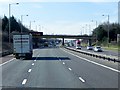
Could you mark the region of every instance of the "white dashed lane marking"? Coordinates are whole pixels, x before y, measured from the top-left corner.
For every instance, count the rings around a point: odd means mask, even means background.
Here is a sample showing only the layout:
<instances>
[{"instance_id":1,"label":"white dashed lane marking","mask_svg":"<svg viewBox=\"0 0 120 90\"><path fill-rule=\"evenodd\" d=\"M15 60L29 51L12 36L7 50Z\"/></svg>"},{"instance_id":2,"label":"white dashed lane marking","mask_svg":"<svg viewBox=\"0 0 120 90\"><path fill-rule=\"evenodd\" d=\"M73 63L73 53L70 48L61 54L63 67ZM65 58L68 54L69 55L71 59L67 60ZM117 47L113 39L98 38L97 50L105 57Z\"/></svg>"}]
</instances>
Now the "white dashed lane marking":
<instances>
[{"instance_id":1,"label":"white dashed lane marking","mask_svg":"<svg viewBox=\"0 0 120 90\"><path fill-rule=\"evenodd\" d=\"M32 69L29 69L28 72L31 72Z\"/></svg>"},{"instance_id":2,"label":"white dashed lane marking","mask_svg":"<svg viewBox=\"0 0 120 90\"><path fill-rule=\"evenodd\" d=\"M34 65L34 63L31 64Z\"/></svg>"},{"instance_id":3,"label":"white dashed lane marking","mask_svg":"<svg viewBox=\"0 0 120 90\"><path fill-rule=\"evenodd\" d=\"M63 64L65 64L64 61Z\"/></svg>"},{"instance_id":4,"label":"white dashed lane marking","mask_svg":"<svg viewBox=\"0 0 120 90\"><path fill-rule=\"evenodd\" d=\"M79 77L79 81L80 79L84 84L85 80L83 78Z\"/></svg>"},{"instance_id":5,"label":"white dashed lane marking","mask_svg":"<svg viewBox=\"0 0 120 90\"><path fill-rule=\"evenodd\" d=\"M116 69L110 67L96 62L90 60L79 56L69 52L62 49L64 51L70 54L83 60L96 65L103 67L116 72L120 73L120 71Z\"/></svg>"},{"instance_id":6,"label":"white dashed lane marking","mask_svg":"<svg viewBox=\"0 0 120 90\"><path fill-rule=\"evenodd\" d=\"M27 80L28 79L24 79L22 83L22 85L26 84Z\"/></svg>"},{"instance_id":7,"label":"white dashed lane marking","mask_svg":"<svg viewBox=\"0 0 120 90\"><path fill-rule=\"evenodd\" d=\"M71 71L73 69L69 68L67 68Z\"/></svg>"}]
</instances>

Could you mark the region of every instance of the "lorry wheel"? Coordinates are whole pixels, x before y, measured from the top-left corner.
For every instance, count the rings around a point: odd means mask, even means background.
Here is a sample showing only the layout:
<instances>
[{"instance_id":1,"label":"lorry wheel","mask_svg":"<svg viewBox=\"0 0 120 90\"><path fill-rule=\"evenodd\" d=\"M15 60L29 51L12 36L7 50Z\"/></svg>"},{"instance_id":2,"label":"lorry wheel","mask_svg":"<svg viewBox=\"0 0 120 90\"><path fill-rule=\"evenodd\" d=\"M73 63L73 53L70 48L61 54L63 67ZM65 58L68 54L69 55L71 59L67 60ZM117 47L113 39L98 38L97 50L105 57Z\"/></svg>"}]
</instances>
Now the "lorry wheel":
<instances>
[{"instance_id":1,"label":"lorry wheel","mask_svg":"<svg viewBox=\"0 0 120 90\"><path fill-rule=\"evenodd\" d=\"M18 56L16 56L16 59L20 59L20 57Z\"/></svg>"}]
</instances>

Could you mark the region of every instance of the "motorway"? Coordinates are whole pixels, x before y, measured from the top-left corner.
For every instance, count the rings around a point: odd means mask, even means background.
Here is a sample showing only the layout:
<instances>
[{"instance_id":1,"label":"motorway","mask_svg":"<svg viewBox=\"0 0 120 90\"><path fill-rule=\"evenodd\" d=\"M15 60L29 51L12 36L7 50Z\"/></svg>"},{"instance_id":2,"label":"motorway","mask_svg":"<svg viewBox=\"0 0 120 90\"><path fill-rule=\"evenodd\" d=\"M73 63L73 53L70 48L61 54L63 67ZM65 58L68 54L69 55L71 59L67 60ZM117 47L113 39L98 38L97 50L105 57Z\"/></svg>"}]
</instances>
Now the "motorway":
<instances>
[{"instance_id":1,"label":"motorway","mask_svg":"<svg viewBox=\"0 0 120 90\"><path fill-rule=\"evenodd\" d=\"M103 52L97 52L95 53L106 55L114 56L118 57L118 51L117 50L115 51L111 50L107 50L103 48L102 47ZM91 52L95 52L92 50L87 50L87 48L86 47L82 47L81 50ZM76 47L71 47L74 48Z\"/></svg>"},{"instance_id":2,"label":"motorway","mask_svg":"<svg viewBox=\"0 0 120 90\"><path fill-rule=\"evenodd\" d=\"M0 65L0 66L2 69L2 87L6 87L7 88L11 87L14 88L18 88L22 87L23 88L27 87L36 88L91 88L94 90L96 90L93 88L118 88L118 75L120 72L118 69L118 63L110 62L96 58L88 56L83 55L79 53L62 48L44 48L40 49L34 49L34 51L32 60L29 60L15 59L12 55L4 57L2 61L5 61L9 59L10 61L5 63L5 62Z\"/></svg>"}]
</instances>

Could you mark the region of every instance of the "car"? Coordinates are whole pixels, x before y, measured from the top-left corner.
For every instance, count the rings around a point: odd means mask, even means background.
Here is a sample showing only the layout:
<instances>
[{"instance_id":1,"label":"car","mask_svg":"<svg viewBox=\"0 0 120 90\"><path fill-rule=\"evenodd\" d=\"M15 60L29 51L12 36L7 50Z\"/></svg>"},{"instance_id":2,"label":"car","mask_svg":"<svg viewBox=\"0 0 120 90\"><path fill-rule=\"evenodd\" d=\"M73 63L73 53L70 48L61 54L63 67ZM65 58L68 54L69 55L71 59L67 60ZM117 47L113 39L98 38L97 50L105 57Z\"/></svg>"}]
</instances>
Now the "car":
<instances>
[{"instance_id":1,"label":"car","mask_svg":"<svg viewBox=\"0 0 120 90\"><path fill-rule=\"evenodd\" d=\"M87 46L87 50L93 50L93 46Z\"/></svg>"},{"instance_id":2,"label":"car","mask_svg":"<svg viewBox=\"0 0 120 90\"><path fill-rule=\"evenodd\" d=\"M81 46L76 46L76 49L81 49Z\"/></svg>"},{"instance_id":3,"label":"car","mask_svg":"<svg viewBox=\"0 0 120 90\"><path fill-rule=\"evenodd\" d=\"M99 46L95 46L94 49L94 51L98 52L102 52L103 51L101 47Z\"/></svg>"}]
</instances>

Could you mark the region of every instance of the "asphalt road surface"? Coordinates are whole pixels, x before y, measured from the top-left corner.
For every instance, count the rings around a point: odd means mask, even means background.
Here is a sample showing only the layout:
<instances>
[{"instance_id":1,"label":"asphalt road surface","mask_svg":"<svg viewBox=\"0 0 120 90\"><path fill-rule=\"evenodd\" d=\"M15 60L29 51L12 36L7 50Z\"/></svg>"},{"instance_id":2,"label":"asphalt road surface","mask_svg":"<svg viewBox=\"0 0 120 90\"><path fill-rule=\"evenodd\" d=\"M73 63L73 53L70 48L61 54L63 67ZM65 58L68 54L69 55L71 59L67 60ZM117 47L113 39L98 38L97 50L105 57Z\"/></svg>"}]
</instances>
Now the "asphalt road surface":
<instances>
[{"instance_id":1,"label":"asphalt road surface","mask_svg":"<svg viewBox=\"0 0 120 90\"><path fill-rule=\"evenodd\" d=\"M119 88L118 75L120 72L118 69L118 63L115 63L102 60L98 59L88 56L83 55L76 52L70 51L66 49L62 48L44 48L42 49L35 49L34 52L32 60L24 60L12 58L11 57L10 61L4 64L4 63L0 65L2 78L2 86L0 87L11 88L9 87L14 88L39 88L87 88L95 90L94 88ZM3 61L5 59L7 59L3 57ZM33 89L28 89L31 90Z\"/></svg>"},{"instance_id":2,"label":"asphalt road surface","mask_svg":"<svg viewBox=\"0 0 120 90\"><path fill-rule=\"evenodd\" d=\"M107 55L114 56L118 57L118 51L108 50L102 48L103 52L96 52L95 53ZM86 47L82 47L81 50L91 52L95 52L93 50L87 50L87 48ZM74 48L76 47L71 47Z\"/></svg>"}]
</instances>

